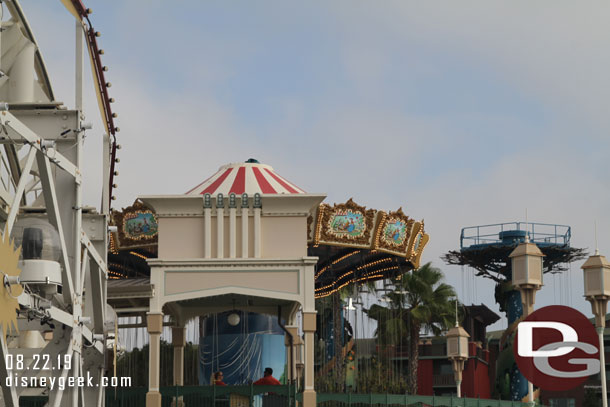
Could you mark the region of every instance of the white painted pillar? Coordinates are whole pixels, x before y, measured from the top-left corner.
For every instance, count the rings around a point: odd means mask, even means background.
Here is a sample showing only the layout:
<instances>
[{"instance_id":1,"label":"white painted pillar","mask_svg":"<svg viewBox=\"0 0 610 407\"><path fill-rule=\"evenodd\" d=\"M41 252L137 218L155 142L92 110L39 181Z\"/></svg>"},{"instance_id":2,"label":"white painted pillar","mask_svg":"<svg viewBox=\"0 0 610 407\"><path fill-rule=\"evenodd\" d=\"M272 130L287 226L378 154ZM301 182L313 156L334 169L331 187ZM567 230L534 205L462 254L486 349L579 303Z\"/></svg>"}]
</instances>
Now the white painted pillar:
<instances>
[{"instance_id":1,"label":"white painted pillar","mask_svg":"<svg viewBox=\"0 0 610 407\"><path fill-rule=\"evenodd\" d=\"M222 206L220 207L217 206L217 258L224 258L224 209ZM221 203L221 205L223 204L225 203Z\"/></svg>"},{"instance_id":2,"label":"white painted pillar","mask_svg":"<svg viewBox=\"0 0 610 407\"><path fill-rule=\"evenodd\" d=\"M249 253L248 249L249 249L248 229L249 213L249 208L242 206L241 211L241 223L242 245L242 249L241 258L247 258Z\"/></svg>"},{"instance_id":3,"label":"white painted pillar","mask_svg":"<svg viewBox=\"0 0 610 407\"><path fill-rule=\"evenodd\" d=\"M236 239L237 241L236 232L236 208L232 206L229 210L229 258L236 258Z\"/></svg>"},{"instance_id":4,"label":"white painted pillar","mask_svg":"<svg viewBox=\"0 0 610 407\"><path fill-rule=\"evenodd\" d=\"M261 208L254 208L254 258L261 258Z\"/></svg>"},{"instance_id":5,"label":"white painted pillar","mask_svg":"<svg viewBox=\"0 0 610 407\"><path fill-rule=\"evenodd\" d=\"M204 210L204 257L208 259L211 258L211 208L207 207Z\"/></svg>"}]
</instances>

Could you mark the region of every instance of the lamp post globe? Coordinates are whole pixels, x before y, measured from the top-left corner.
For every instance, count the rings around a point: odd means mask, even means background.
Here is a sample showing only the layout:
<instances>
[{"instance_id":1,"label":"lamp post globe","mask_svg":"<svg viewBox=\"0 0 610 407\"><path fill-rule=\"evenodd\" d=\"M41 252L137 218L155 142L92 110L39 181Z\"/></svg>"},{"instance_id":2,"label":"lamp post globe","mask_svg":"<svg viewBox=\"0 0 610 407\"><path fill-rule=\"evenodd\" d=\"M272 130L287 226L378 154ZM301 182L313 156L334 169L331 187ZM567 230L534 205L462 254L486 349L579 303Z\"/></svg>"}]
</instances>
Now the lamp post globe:
<instances>
[{"instance_id":1,"label":"lamp post globe","mask_svg":"<svg viewBox=\"0 0 610 407\"><path fill-rule=\"evenodd\" d=\"M599 337L600 349L600 374L602 393L602 403L603 407L608 407L606 375L605 368L604 340L605 318L607 310L607 304L610 297L610 262L596 249L595 254L589 257L585 263L581 266L584 276L584 293L587 300L591 303L593 314L595 315L596 329Z\"/></svg>"},{"instance_id":2,"label":"lamp post globe","mask_svg":"<svg viewBox=\"0 0 610 407\"><path fill-rule=\"evenodd\" d=\"M447 357L451 360L457 389L457 397L461 397L461 392L462 372L464 368L464 363L468 358L469 353L468 350L468 342L469 334L461 327L456 323L455 327L450 329L447 334Z\"/></svg>"}]
</instances>

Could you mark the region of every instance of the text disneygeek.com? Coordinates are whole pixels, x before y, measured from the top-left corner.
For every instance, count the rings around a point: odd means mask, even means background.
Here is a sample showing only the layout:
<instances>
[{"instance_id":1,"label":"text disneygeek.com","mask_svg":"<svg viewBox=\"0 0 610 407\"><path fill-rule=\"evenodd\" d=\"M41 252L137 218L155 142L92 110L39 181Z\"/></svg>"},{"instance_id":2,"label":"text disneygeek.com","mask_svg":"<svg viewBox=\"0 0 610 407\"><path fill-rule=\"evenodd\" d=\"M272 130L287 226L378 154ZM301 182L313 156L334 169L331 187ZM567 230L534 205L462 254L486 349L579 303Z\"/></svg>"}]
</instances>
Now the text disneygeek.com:
<instances>
[{"instance_id":1,"label":"text disneygeek.com","mask_svg":"<svg viewBox=\"0 0 610 407\"><path fill-rule=\"evenodd\" d=\"M66 388L79 387L131 387L131 377L102 377L98 380L88 372L83 376L68 376L66 371L71 370L72 364L71 355L61 355L56 358L49 355L41 354L43 355L35 354L31 360L25 360L23 355L7 355L5 359L6 367L9 373L2 384L7 387L38 387L62 390ZM40 371L47 371L48 375L40 375Z\"/></svg>"},{"instance_id":2,"label":"text disneygeek.com","mask_svg":"<svg viewBox=\"0 0 610 407\"><path fill-rule=\"evenodd\" d=\"M57 389L62 390L73 387L131 387L131 377L102 377L99 383L94 383L94 377L87 372L87 376L69 377L45 377L19 376L17 373L7 377L4 384L8 387L47 387L51 390Z\"/></svg>"}]
</instances>

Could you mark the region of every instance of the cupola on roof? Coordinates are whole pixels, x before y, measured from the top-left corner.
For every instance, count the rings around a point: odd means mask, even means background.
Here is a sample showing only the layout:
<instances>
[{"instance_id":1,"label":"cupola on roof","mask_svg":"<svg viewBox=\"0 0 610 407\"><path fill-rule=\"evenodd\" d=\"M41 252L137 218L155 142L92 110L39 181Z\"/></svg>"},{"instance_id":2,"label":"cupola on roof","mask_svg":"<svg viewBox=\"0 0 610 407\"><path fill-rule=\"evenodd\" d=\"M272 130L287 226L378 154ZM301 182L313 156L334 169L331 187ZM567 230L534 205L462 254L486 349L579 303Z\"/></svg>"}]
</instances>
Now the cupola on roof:
<instances>
[{"instance_id":1,"label":"cupola on roof","mask_svg":"<svg viewBox=\"0 0 610 407\"><path fill-rule=\"evenodd\" d=\"M265 194L302 194L306 192L279 175L278 175L270 165L262 164L257 160L252 158L243 163L233 163L221 166L216 173L186 193L188 195L200 195L207 194L216 195L220 193L227 195L234 193L238 195L245 193L252 196L256 193Z\"/></svg>"}]
</instances>

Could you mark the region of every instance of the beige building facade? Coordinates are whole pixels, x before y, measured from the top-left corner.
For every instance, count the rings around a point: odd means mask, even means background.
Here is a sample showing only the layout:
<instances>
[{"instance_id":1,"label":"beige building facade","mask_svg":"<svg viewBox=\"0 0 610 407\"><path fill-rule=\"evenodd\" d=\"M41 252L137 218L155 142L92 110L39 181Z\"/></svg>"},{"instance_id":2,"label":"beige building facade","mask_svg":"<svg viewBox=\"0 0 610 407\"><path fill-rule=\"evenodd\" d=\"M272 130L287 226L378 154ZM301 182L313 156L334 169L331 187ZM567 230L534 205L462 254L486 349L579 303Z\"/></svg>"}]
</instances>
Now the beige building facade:
<instances>
[{"instance_id":1,"label":"beige building facade","mask_svg":"<svg viewBox=\"0 0 610 407\"><path fill-rule=\"evenodd\" d=\"M159 390L160 340L164 315L170 315L173 322L174 367L174 385L183 385L182 375L185 325L191 318L234 309L281 316L289 333L293 336L292 347L302 342L297 336L297 313L302 311L302 326L304 349L302 361L304 383L303 406L315 407L314 372L314 338L316 314L314 300L314 271L318 257L307 257L307 219L311 211L323 201L326 195L306 193L276 174L271 167L255 162L247 162L222 166L218 173L185 195L161 196L141 196L141 201L156 213L158 224L158 258L148 260L151 270L150 282L154 288L147 316L150 350L149 388L146 400L147 407L160 407L162 398ZM289 364L288 379L297 379L296 360ZM302 353L294 349L286 354L294 358Z\"/></svg>"}]
</instances>

